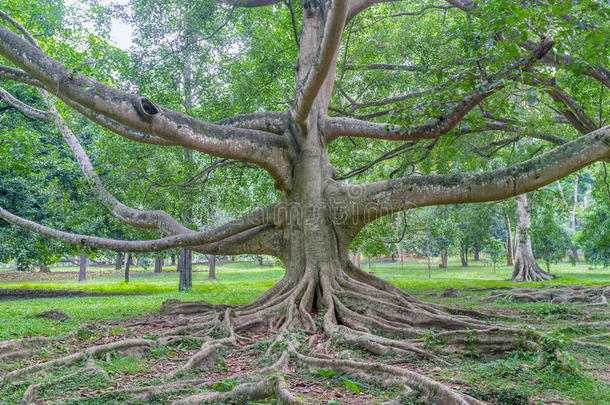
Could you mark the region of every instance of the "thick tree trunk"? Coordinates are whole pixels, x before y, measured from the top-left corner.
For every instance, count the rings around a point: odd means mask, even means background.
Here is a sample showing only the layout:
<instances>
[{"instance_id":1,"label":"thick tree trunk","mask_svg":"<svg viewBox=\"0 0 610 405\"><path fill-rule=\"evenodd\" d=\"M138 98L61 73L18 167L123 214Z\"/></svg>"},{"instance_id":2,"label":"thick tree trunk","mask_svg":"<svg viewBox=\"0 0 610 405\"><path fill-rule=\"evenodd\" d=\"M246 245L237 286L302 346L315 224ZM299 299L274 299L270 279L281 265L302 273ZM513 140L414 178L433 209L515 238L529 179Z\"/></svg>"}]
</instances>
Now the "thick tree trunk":
<instances>
[{"instance_id":1,"label":"thick tree trunk","mask_svg":"<svg viewBox=\"0 0 610 405\"><path fill-rule=\"evenodd\" d=\"M179 291L184 291L184 290L192 288L192 251L183 248L181 254L178 259L178 270L180 274L179 283Z\"/></svg>"},{"instance_id":2,"label":"thick tree trunk","mask_svg":"<svg viewBox=\"0 0 610 405\"><path fill-rule=\"evenodd\" d=\"M509 217L505 215L505 220L507 231L507 239L506 243L507 255L507 265L510 266L514 266L514 262L513 243L511 226Z\"/></svg>"},{"instance_id":3,"label":"thick tree trunk","mask_svg":"<svg viewBox=\"0 0 610 405\"><path fill-rule=\"evenodd\" d=\"M40 272L43 273L49 273L50 271L50 267L46 265L41 264L39 267L40 267Z\"/></svg>"},{"instance_id":4,"label":"thick tree trunk","mask_svg":"<svg viewBox=\"0 0 610 405\"><path fill-rule=\"evenodd\" d=\"M440 268L444 269L445 271L448 267L448 251L447 249L443 249L441 252L441 261Z\"/></svg>"},{"instance_id":5,"label":"thick tree trunk","mask_svg":"<svg viewBox=\"0 0 610 405\"><path fill-rule=\"evenodd\" d=\"M79 277L78 282L82 282L86 281L87 265L88 260L86 255L82 254L79 257Z\"/></svg>"},{"instance_id":6,"label":"thick tree trunk","mask_svg":"<svg viewBox=\"0 0 610 405\"><path fill-rule=\"evenodd\" d=\"M160 256L156 256L155 259L154 269L154 273L162 273L163 269L163 258Z\"/></svg>"},{"instance_id":7,"label":"thick tree trunk","mask_svg":"<svg viewBox=\"0 0 610 405\"><path fill-rule=\"evenodd\" d=\"M480 261L480 252L477 248L476 250L475 248L474 253L473 261Z\"/></svg>"},{"instance_id":8,"label":"thick tree trunk","mask_svg":"<svg viewBox=\"0 0 610 405\"><path fill-rule=\"evenodd\" d=\"M132 255L133 254L129 253L126 260L125 267L124 281L127 283L131 282L130 281L130 267L132 263Z\"/></svg>"},{"instance_id":9,"label":"thick tree trunk","mask_svg":"<svg viewBox=\"0 0 610 405\"><path fill-rule=\"evenodd\" d=\"M216 279L215 271L216 265L216 255L207 255L208 259L209 270L209 274L208 279ZM262 260L262 256L258 256L261 258Z\"/></svg>"},{"instance_id":10,"label":"thick tree trunk","mask_svg":"<svg viewBox=\"0 0 610 405\"><path fill-rule=\"evenodd\" d=\"M514 270L510 278L516 282L529 281L541 281L553 279L553 275L546 273L541 269L533 255L530 234L530 228L531 220L528 208L529 204L528 198L526 194L521 194L518 199L517 215L519 219L518 225L516 231L518 235L518 244L516 254L516 260Z\"/></svg>"},{"instance_id":11,"label":"thick tree trunk","mask_svg":"<svg viewBox=\"0 0 610 405\"><path fill-rule=\"evenodd\" d=\"M263 257L262 255L258 255L257 258L259 266L263 266L264 262L263 264Z\"/></svg>"}]
</instances>

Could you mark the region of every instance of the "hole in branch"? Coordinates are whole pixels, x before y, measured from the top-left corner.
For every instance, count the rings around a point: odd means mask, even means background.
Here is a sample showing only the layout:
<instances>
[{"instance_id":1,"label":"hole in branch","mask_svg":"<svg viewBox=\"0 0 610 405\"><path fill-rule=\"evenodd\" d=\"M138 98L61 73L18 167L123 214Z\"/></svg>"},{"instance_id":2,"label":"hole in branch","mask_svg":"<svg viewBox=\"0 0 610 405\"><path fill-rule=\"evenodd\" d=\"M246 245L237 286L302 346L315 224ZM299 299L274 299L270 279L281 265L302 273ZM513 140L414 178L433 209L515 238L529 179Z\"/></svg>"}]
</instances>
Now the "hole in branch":
<instances>
[{"instance_id":1,"label":"hole in branch","mask_svg":"<svg viewBox=\"0 0 610 405\"><path fill-rule=\"evenodd\" d=\"M159 113L159 109L150 99L143 97L139 97L136 102L135 105L136 110L140 116L146 121L150 121L151 117Z\"/></svg>"}]
</instances>

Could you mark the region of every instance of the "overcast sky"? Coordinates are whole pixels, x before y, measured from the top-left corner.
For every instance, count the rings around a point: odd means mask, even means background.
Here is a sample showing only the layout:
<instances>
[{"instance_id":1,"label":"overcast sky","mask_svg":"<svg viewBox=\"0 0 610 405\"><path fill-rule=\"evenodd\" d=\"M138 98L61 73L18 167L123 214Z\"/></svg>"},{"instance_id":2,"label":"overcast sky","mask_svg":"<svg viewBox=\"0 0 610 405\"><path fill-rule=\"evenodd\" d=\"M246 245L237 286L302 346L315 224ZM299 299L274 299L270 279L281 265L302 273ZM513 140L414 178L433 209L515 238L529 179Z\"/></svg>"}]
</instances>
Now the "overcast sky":
<instances>
[{"instance_id":1,"label":"overcast sky","mask_svg":"<svg viewBox=\"0 0 610 405\"><path fill-rule=\"evenodd\" d=\"M110 34L112 43L122 49L128 50L132 44L132 38L133 28L129 25L117 19L112 19L111 26L111 32ZM100 0L100 4L103 5L118 4L123 5L127 4L130 0ZM66 0L66 4L70 6L77 6L83 2L76 0Z\"/></svg>"}]
</instances>

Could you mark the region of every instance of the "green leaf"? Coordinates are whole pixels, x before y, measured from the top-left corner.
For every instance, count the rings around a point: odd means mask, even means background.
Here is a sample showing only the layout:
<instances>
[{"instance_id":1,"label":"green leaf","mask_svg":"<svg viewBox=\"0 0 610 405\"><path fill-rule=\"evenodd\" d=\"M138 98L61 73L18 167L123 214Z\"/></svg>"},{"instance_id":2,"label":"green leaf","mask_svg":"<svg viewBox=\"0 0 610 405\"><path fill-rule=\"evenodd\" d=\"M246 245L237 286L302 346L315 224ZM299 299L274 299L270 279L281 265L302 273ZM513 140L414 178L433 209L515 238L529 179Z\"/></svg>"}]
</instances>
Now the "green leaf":
<instances>
[{"instance_id":1,"label":"green leaf","mask_svg":"<svg viewBox=\"0 0 610 405\"><path fill-rule=\"evenodd\" d=\"M322 369L318 369L317 371L320 376L325 377L329 377L335 375L336 373L334 370L330 369L326 370Z\"/></svg>"},{"instance_id":2,"label":"green leaf","mask_svg":"<svg viewBox=\"0 0 610 405\"><path fill-rule=\"evenodd\" d=\"M358 384L350 380L346 379L344 379L343 382L346 387L353 392L358 393L360 393L360 389Z\"/></svg>"}]
</instances>

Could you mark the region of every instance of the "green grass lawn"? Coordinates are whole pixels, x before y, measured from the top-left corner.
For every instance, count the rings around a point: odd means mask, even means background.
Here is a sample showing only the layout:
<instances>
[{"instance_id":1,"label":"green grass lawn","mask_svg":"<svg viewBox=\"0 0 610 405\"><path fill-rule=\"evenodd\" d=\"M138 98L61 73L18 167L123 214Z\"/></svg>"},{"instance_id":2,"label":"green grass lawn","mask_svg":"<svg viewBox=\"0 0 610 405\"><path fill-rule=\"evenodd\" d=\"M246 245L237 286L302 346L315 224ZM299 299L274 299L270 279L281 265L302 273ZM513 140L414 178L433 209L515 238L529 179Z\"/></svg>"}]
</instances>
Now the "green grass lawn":
<instances>
[{"instance_id":1,"label":"green grass lawn","mask_svg":"<svg viewBox=\"0 0 610 405\"><path fill-rule=\"evenodd\" d=\"M101 276L91 277L85 283L77 283L77 267L52 268L53 272L74 271L74 278L66 280L49 280L46 275L40 274L40 280L24 282L4 281L0 271L0 288L78 289L95 292L118 293L145 293L137 296L123 295L100 297L47 298L26 300L0 300L0 340L22 336L39 335L59 336L74 328L79 324L90 321L118 320L158 310L162 302L171 298L187 300L203 300L220 303L241 304L250 302L282 278L284 272L282 268L269 265L260 266L256 263L229 263L218 264L216 271L217 280L207 280L207 266L196 266L193 276L193 290L185 293L177 293L178 274L174 272L154 275L150 269L135 268L131 283L124 283L122 274L115 272L113 268L91 267L92 271ZM403 263L371 263L370 269L366 262L362 262L363 269L389 280L411 293L420 296L440 293L446 286L453 286L461 289L480 286L492 287L517 285L506 280L512 270L506 266L498 267L495 272L487 262L471 262L469 268L461 268L456 260L450 261L448 270L439 270L437 261L432 263L431 278L428 278L427 263L423 260L411 259ZM543 283L522 283L518 285L564 284L585 284L610 283L610 270L589 270L589 266L583 264L575 265L560 263L551 269L559 278ZM61 308L75 317L74 321L60 322L34 318L36 313L53 308ZM468 305L475 303L463 302L458 299L456 303Z\"/></svg>"},{"instance_id":2,"label":"green grass lawn","mask_svg":"<svg viewBox=\"0 0 610 405\"><path fill-rule=\"evenodd\" d=\"M98 297L46 298L40 299L0 301L0 340L39 335L57 337L76 330L91 322L113 322L158 311L162 302L171 298L242 304L250 302L283 277L284 270L278 266L231 262L217 265L217 280L207 280L207 266L196 266L193 276L194 289L184 293L177 293L178 274L170 271L156 276L151 269L134 268L131 284L124 283L122 274L109 267L104 268L92 267L88 282L77 283L77 267L54 268L51 275L42 274L28 275L32 279L28 282L8 280L0 269L0 288L30 288L77 289L95 292L140 293L144 295L118 295ZM591 269L585 264L572 265L568 263L555 264L551 270L557 275L557 279L543 283L526 283L516 284L506 280L512 269L503 265L495 269L486 262L471 262L469 268L461 268L457 260L451 260L447 270L439 270L437 260L432 263L430 278L425 260L411 259L403 263L362 263L362 268L388 280L424 300L438 302L448 305L481 310L491 313L510 310L518 316L504 324L522 327L526 324L548 330L557 330L565 339L578 338L587 334L607 333L608 328L589 329L572 327L575 322L610 320L610 313L604 311L589 313L578 306L541 303L518 303L502 301L493 303L481 303L480 298L488 291L465 291L471 287L528 286L582 284L610 284L610 270ZM453 359L451 366L441 367L429 362L416 363L431 377L452 381L483 400L488 395L499 404L547 403L543 402L523 402L525 398L556 398L562 404L565 398L575 404L610 404L610 383L602 381L595 373L609 371L610 352L600 352L593 349L572 347L570 351L576 363L584 366L583 370L536 369L536 353L513 353L499 359L490 361L469 357ZM72 315L75 320L59 321L36 318L35 313L59 307ZM448 286L455 286L467 294L459 298L440 298L439 293ZM124 333L121 327L116 327L116 334Z\"/></svg>"}]
</instances>

